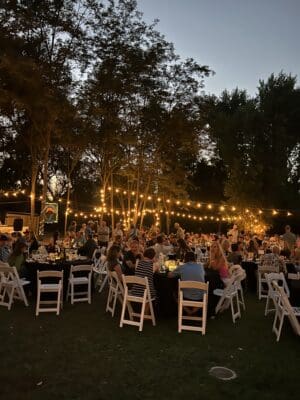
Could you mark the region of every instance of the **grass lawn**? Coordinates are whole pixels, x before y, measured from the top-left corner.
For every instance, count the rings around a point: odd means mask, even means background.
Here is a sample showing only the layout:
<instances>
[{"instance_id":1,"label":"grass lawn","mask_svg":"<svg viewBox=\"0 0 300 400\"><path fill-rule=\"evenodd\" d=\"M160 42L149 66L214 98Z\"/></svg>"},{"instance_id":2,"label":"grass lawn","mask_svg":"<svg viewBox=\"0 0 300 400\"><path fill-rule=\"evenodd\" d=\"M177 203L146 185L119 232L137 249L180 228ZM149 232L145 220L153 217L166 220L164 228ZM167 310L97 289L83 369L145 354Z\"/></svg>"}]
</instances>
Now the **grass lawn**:
<instances>
[{"instance_id":1,"label":"grass lawn","mask_svg":"<svg viewBox=\"0 0 300 400\"><path fill-rule=\"evenodd\" d=\"M298 398L300 389L299 371L300 361L300 340L293 332L288 322L285 322L280 342L276 343L272 328L273 316L264 317L264 303L251 294L246 295L247 309L240 320L233 326L229 310L214 320L208 320L207 336L191 332L177 333L177 319L158 320L156 327L145 321L144 331L140 334L136 328L128 326L119 329L119 309L115 319L105 312L106 293L94 295L92 305L78 303L73 306L66 304L61 315L43 314L36 318L34 314L34 304L27 308L17 301L10 312L0 307L0 366L0 398L4 400L66 399L70 400L83 399L89 400L112 399L278 399ZM238 375L236 380L227 382L219 381L209 375L208 370L215 365L225 366L234 370Z\"/></svg>"}]
</instances>

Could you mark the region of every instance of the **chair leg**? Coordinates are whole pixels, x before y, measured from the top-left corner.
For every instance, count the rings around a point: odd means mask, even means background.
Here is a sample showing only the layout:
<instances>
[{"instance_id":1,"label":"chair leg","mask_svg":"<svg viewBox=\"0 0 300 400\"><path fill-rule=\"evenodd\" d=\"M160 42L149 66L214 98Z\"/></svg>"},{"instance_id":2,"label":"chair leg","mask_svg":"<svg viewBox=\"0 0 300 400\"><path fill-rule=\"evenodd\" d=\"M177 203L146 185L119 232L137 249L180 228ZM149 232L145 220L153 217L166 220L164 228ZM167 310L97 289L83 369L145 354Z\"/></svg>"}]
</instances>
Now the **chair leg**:
<instances>
[{"instance_id":1,"label":"chair leg","mask_svg":"<svg viewBox=\"0 0 300 400\"><path fill-rule=\"evenodd\" d=\"M60 292L61 294L60 288L57 293L57 304L56 315L59 315L60 309Z\"/></svg>"},{"instance_id":2,"label":"chair leg","mask_svg":"<svg viewBox=\"0 0 300 400\"><path fill-rule=\"evenodd\" d=\"M207 305L205 302L204 305L202 308L202 335L205 335L206 331L207 314Z\"/></svg>"},{"instance_id":3,"label":"chair leg","mask_svg":"<svg viewBox=\"0 0 300 400\"><path fill-rule=\"evenodd\" d=\"M149 300L149 305L151 317L153 326L156 326L156 322L155 315L153 307L153 304L151 300Z\"/></svg>"},{"instance_id":4,"label":"chair leg","mask_svg":"<svg viewBox=\"0 0 300 400\"><path fill-rule=\"evenodd\" d=\"M20 285L15 288L18 293L19 299L23 301L26 307L28 307L28 302L24 289L22 285Z\"/></svg>"},{"instance_id":5,"label":"chair leg","mask_svg":"<svg viewBox=\"0 0 300 400\"><path fill-rule=\"evenodd\" d=\"M243 307L244 312L246 310L244 298L242 285L241 287L240 285L239 294L240 292L241 303Z\"/></svg>"},{"instance_id":6,"label":"chair leg","mask_svg":"<svg viewBox=\"0 0 300 400\"><path fill-rule=\"evenodd\" d=\"M8 310L10 310L13 302L14 292L15 288L13 287L12 287L8 290L7 291L7 292L9 300L8 306Z\"/></svg>"},{"instance_id":7,"label":"chair leg","mask_svg":"<svg viewBox=\"0 0 300 400\"><path fill-rule=\"evenodd\" d=\"M91 280L89 280L88 287L88 303L91 304Z\"/></svg>"},{"instance_id":8,"label":"chair leg","mask_svg":"<svg viewBox=\"0 0 300 400\"><path fill-rule=\"evenodd\" d=\"M117 290L114 294L113 299L112 315L113 318L114 316L116 306L117 298Z\"/></svg>"},{"instance_id":9,"label":"chair leg","mask_svg":"<svg viewBox=\"0 0 300 400\"><path fill-rule=\"evenodd\" d=\"M269 308L270 297L269 294L268 294L265 307L265 314L264 314L266 317L269 312L270 311Z\"/></svg>"},{"instance_id":10,"label":"chair leg","mask_svg":"<svg viewBox=\"0 0 300 400\"><path fill-rule=\"evenodd\" d=\"M99 293L101 293L105 286L108 280L108 275L106 275L103 280L99 290Z\"/></svg>"},{"instance_id":11,"label":"chair leg","mask_svg":"<svg viewBox=\"0 0 300 400\"><path fill-rule=\"evenodd\" d=\"M67 302L70 294L70 282L69 280L67 288L66 300Z\"/></svg>"},{"instance_id":12,"label":"chair leg","mask_svg":"<svg viewBox=\"0 0 300 400\"><path fill-rule=\"evenodd\" d=\"M36 316L40 315L39 314L40 300L40 291L38 290L36 305Z\"/></svg>"},{"instance_id":13,"label":"chair leg","mask_svg":"<svg viewBox=\"0 0 300 400\"><path fill-rule=\"evenodd\" d=\"M71 303L73 306L74 302L74 283L72 282L70 283L71 289Z\"/></svg>"},{"instance_id":14,"label":"chair leg","mask_svg":"<svg viewBox=\"0 0 300 400\"><path fill-rule=\"evenodd\" d=\"M127 295L126 293L123 300L122 309L120 321L120 327L123 327L123 323L125 315L127 299Z\"/></svg>"},{"instance_id":15,"label":"chair leg","mask_svg":"<svg viewBox=\"0 0 300 400\"><path fill-rule=\"evenodd\" d=\"M182 322L183 310L182 301L180 297L178 307L178 332L181 333L182 331Z\"/></svg>"},{"instance_id":16,"label":"chair leg","mask_svg":"<svg viewBox=\"0 0 300 400\"><path fill-rule=\"evenodd\" d=\"M146 301L146 299L144 295L143 304L142 302L142 307L140 316L140 320L139 331L142 331L143 327L144 317L145 313Z\"/></svg>"},{"instance_id":17,"label":"chair leg","mask_svg":"<svg viewBox=\"0 0 300 400\"><path fill-rule=\"evenodd\" d=\"M235 323L235 319L234 308L233 299L231 296L230 300L231 310L233 323Z\"/></svg>"},{"instance_id":18,"label":"chair leg","mask_svg":"<svg viewBox=\"0 0 300 400\"><path fill-rule=\"evenodd\" d=\"M277 336L277 341L279 341L281 334L282 329L285 315L283 312L280 318L278 331Z\"/></svg>"},{"instance_id":19,"label":"chair leg","mask_svg":"<svg viewBox=\"0 0 300 400\"><path fill-rule=\"evenodd\" d=\"M112 289L111 291L111 287L110 285L107 299L106 308L106 312L110 311L109 310L111 299Z\"/></svg>"}]
</instances>

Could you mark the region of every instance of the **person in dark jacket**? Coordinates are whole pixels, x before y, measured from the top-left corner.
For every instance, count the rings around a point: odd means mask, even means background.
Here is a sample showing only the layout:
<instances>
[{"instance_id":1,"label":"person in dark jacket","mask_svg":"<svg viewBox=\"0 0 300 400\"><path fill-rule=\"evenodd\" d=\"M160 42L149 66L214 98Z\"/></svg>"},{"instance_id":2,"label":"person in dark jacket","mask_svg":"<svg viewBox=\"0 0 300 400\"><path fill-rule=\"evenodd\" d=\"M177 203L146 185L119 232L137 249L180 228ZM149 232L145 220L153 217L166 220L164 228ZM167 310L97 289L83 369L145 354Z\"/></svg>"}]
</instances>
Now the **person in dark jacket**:
<instances>
[{"instance_id":1,"label":"person in dark jacket","mask_svg":"<svg viewBox=\"0 0 300 400\"><path fill-rule=\"evenodd\" d=\"M97 247L97 245L94 239L92 234L88 234L88 239L84 245L78 250L78 254L85 256L91 259L95 250Z\"/></svg>"}]
</instances>

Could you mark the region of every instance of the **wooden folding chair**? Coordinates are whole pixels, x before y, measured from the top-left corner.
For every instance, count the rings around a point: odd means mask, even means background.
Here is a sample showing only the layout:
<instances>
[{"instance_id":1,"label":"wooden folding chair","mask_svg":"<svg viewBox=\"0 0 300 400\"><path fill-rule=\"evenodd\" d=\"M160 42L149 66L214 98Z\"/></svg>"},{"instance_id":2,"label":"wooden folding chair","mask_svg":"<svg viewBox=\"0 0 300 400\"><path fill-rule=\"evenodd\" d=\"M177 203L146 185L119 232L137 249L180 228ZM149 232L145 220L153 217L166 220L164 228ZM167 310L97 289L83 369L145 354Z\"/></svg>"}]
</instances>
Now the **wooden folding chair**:
<instances>
[{"instance_id":1,"label":"wooden folding chair","mask_svg":"<svg viewBox=\"0 0 300 400\"><path fill-rule=\"evenodd\" d=\"M107 300L106 308L106 312L110 312L112 314L112 318L114 316L116 305L118 299L122 306L123 305L124 293L124 288L122 282L120 282L119 278L116 272L114 271L108 271L109 289Z\"/></svg>"},{"instance_id":2,"label":"wooden folding chair","mask_svg":"<svg viewBox=\"0 0 300 400\"><path fill-rule=\"evenodd\" d=\"M10 310L13 302L14 290L14 281L13 268L8 265L6 265L1 263L0 270L0 305L7 307L9 311Z\"/></svg>"},{"instance_id":3,"label":"wooden folding chair","mask_svg":"<svg viewBox=\"0 0 300 400\"><path fill-rule=\"evenodd\" d=\"M143 327L144 319L151 319L154 327L156 323L152 302L155 300L151 296L148 280L148 278L146 277L127 276L123 275L123 283L125 291L120 322L120 327L123 327L123 324L133 325L139 327L139 331L142 331ZM131 294L128 285L138 285L142 287L143 293L142 297ZM141 305L141 313L131 312L132 303L137 303ZM146 305L148 305L150 314L145 314ZM129 316L130 319L125 319L126 309L128 310ZM135 318L139 319L136 321L133 319Z\"/></svg>"},{"instance_id":4,"label":"wooden folding chair","mask_svg":"<svg viewBox=\"0 0 300 400\"><path fill-rule=\"evenodd\" d=\"M264 264L258 266L258 272L257 270L258 276L258 287L257 285L258 297L260 301L262 298L267 298L268 296L268 292L267 281L265 277L265 274L270 273L279 273L279 266L277 266L273 264Z\"/></svg>"},{"instance_id":5,"label":"wooden folding chair","mask_svg":"<svg viewBox=\"0 0 300 400\"><path fill-rule=\"evenodd\" d=\"M95 259L93 270L96 276L95 283L95 287L99 286L99 293L101 293L108 281L108 271L106 257L102 254L99 259L96 261Z\"/></svg>"},{"instance_id":6,"label":"wooden folding chair","mask_svg":"<svg viewBox=\"0 0 300 400\"><path fill-rule=\"evenodd\" d=\"M300 280L300 272L296 272L298 273L288 273L288 279L291 280Z\"/></svg>"},{"instance_id":7,"label":"wooden folding chair","mask_svg":"<svg viewBox=\"0 0 300 400\"><path fill-rule=\"evenodd\" d=\"M237 287L239 303L243 308L244 310L246 309L242 284L241 282L246 279L246 273L244 269L239 265L234 265L230 268L230 272L231 276L234 276Z\"/></svg>"},{"instance_id":8,"label":"wooden folding chair","mask_svg":"<svg viewBox=\"0 0 300 400\"><path fill-rule=\"evenodd\" d=\"M208 288L210 284L196 281L183 281L179 280L178 293L178 330L179 334L183 330L198 331L205 335L206 331L207 316L208 294ZM202 300L192 300L184 299L184 289L195 289L203 292L203 296ZM202 311L202 316L188 315L184 315L184 309L187 308L194 308ZM184 320L192 321L201 322L201 324L196 326L183 324Z\"/></svg>"},{"instance_id":9,"label":"wooden folding chair","mask_svg":"<svg viewBox=\"0 0 300 400\"><path fill-rule=\"evenodd\" d=\"M21 279L20 278L17 269L14 267L9 266L9 264L5 263L0 263L0 305L6 306L10 311L14 299L22 300L27 307L28 305L28 301L24 291L24 286L31 282Z\"/></svg>"},{"instance_id":10,"label":"wooden folding chair","mask_svg":"<svg viewBox=\"0 0 300 400\"><path fill-rule=\"evenodd\" d=\"M279 286L276 281L272 281L272 285L277 294L276 311L273 326L273 331L276 335L276 340L279 341L285 316L287 316L290 322L295 333L300 337L300 324L297 318L300 317L300 307L292 307L286 294L283 287Z\"/></svg>"},{"instance_id":11,"label":"wooden folding chair","mask_svg":"<svg viewBox=\"0 0 300 400\"><path fill-rule=\"evenodd\" d=\"M83 302L87 301L91 305L91 297L92 275L92 271L93 265L79 265L75 266L71 265L70 274L68 282L68 286L66 299L68 300L69 297L71 297L71 304L74 304L74 302ZM86 286L86 290L83 290L79 292L76 292L75 289L76 286ZM85 273L85 276L82 276L82 272ZM81 276L78 276L79 273Z\"/></svg>"},{"instance_id":12,"label":"wooden folding chair","mask_svg":"<svg viewBox=\"0 0 300 400\"><path fill-rule=\"evenodd\" d=\"M265 309L265 316L266 316L271 312L276 311L276 306L277 300L276 296L278 296L276 291L275 290L272 285L272 281L276 281L278 283L280 282L282 287L283 287L288 297L290 296L290 294L288 286L286 282L284 274L282 272L280 273L271 273L265 274L265 278L268 286L268 292ZM269 303L273 302L274 307L273 309Z\"/></svg>"},{"instance_id":13,"label":"wooden folding chair","mask_svg":"<svg viewBox=\"0 0 300 400\"><path fill-rule=\"evenodd\" d=\"M214 289L213 294L220 297L220 298L215 309L216 314L222 312L230 306L231 307L232 319L234 324L237 318L241 318L240 303L238 291L238 283L233 275L229 280L225 288L223 289Z\"/></svg>"},{"instance_id":14,"label":"wooden folding chair","mask_svg":"<svg viewBox=\"0 0 300 400\"><path fill-rule=\"evenodd\" d=\"M63 305L63 271L52 271L37 271L37 297L36 312L36 316L38 316L40 312L55 312L58 316ZM58 295L55 300L41 300L41 295L50 293ZM54 305L51 307L41 307L41 305ZM57 282L52 283L54 279Z\"/></svg>"}]
</instances>

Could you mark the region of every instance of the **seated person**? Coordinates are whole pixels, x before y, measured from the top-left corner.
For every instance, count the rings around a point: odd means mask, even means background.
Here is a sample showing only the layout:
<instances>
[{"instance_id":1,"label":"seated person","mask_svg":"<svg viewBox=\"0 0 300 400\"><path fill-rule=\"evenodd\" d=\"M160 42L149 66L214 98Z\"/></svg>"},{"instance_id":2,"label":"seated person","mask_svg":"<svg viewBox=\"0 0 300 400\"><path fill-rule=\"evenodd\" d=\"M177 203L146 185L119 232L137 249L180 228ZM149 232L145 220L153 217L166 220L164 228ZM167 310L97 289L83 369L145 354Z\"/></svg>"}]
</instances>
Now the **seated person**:
<instances>
[{"instance_id":1,"label":"seated person","mask_svg":"<svg viewBox=\"0 0 300 400\"><path fill-rule=\"evenodd\" d=\"M262 258L261 262L263 266L267 267L269 266L274 267L279 269L279 272L286 272L286 269L284 261L280 258L280 249L277 245L272 247L272 253L271 251L267 251L267 253L262 256Z\"/></svg>"},{"instance_id":2,"label":"seated person","mask_svg":"<svg viewBox=\"0 0 300 400\"><path fill-rule=\"evenodd\" d=\"M163 235L162 237L161 235L157 237L157 242L153 247L155 251L156 255L157 258L161 252L163 254L165 255L169 255L168 254L172 253L173 250L173 246L169 245L165 245L164 242Z\"/></svg>"},{"instance_id":3,"label":"seated person","mask_svg":"<svg viewBox=\"0 0 300 400\"><path fill-rule=\"evenodd\" d=\"M120 259L121 257L121 249L119 245L113 244L109 249L107 255L107 266L110 271L114 271L116 272L121 283L122 283L122 271Z\"/></svg>"},{"instance_id":4,"label":"seated person","mask_svg":"<svg viewBox=\"0 0 300 400\"><path fill-rule=\"evenodd\" d=\"M130 243L130 250L126 251L124 255L122 269L124 274L127 275L134 275L135 273L136 262L142 258L141 254L139 250L139 244L138 240L132 240Z\"/></svg>"},{"instance_id":5,"label":"seated person","mask_svg":"<svg viewBox=\"0 0 300 400\"><path fill-rule=\"evenodd\" d=\"M72 221L68 228L68 234L71 239L75 239L76 235L76 229L77 225L76 221Z\"/></svg>"},{"instance_id":6,"label":"seated person","mask_svg":"<svg viewBox=\"0 0 300 400\"><path fill-rule=\"evenodd\" d=\"M156 292L154 286L153 278L153 274L158 268L154 266L153 262L155 257L155 250L152 248L147 248L143 254L143 259L139 261L136 267L135 272L135 276L140 277L147 277L148 279L149 286L151 297L152 299L156 298ZM131 293L135 296L140 296L142 297L144 293L144 289L140 286L135 284L132 288Z\"/></svg>"},{"instance_id":7,"label":"seated person","mask_svg":"<svg viewBox=\"0 0 300 400\"><path fill-rule=\"evenodd\" d=\"M39 245L36 237L33 231L31 231L27 229L24 233L24 235L23 239L26 243L29 249L29 253L31 254L33 250L34 251L38 250Z\"/></svg>"},{"instance_id":8,"label":"seated person","mask_svg":"<svg viewBox=\"0 0 300 400\"><path fill-rule=\"evenodd\" d=\"M25 257L25 253L27 250L27 246L25 242L26 241L17 241L15 245L13 251L9 257L8 260L9 265L16 268L18 272L20 277L28 279L29 278L29 274L27 269L25 265L26 258Z\"/></svg>"},{"instance_id":9,"label":"seated person","mask_svg":"<svg viewBox=\"0 0 300 400\"><path fill-rule=\"evenodd\" d=\"M9 237L4 234L0 234L0 261L3 262L7 263L11 252L11 250L9 247L8 243Z\"/></svg>"},{"instance_id":10,"label":"seated person","mask_svg":"<svg viewBox=\"0 0 300 400\"><path fill-rule=\"evenodd\" d=\"M108 250L111 246L115 245L120 247L122 253L124 250L123 240L121 235L115 235L113 241L109 242L108 246Z\"/></svg>"},{"instance_id":11,"label":"seated person","mask_svg":"<svg viewBox=\"0 0 300 400\"><path fill-rule=\"evenodd\" d=\"M297 272L300 272L300 248L296 248L292 260L293 263Z\"/></svg>"},{"instance_id":12,"label":"seated person","mask_svg":"<svg viewBox=\"0 0 300 400\"><path fill-rule=\"evenodd\" d=\"M238 243L233 243L231 246L232 252L228 254L228 255L227 259L229 263L231 263L235 265L240 265L242 261L242 257L239 251L239 248Z\"/></svg>"},{"instance_id":13,"label":"seated person","mask_svg":"<svg viewBox=\"0 0 300 400\"><path fill-rule=\"evenodd\" d=\"M80 231L76 232L76 236L74 240L74 246L78 248L82 247L86 242L86 238L84 233L81 229Z\"/></svg>"},{"instance_id":14,"label":"seated person","mask_svg":"<svg viewBox=\"0 0 300 400\"><path fill-rule=\"evenodd\" d=\"M228 265L228 264L227 260L220 245L218 241L217 240L213 242L210 248L210 254L209 267L218 272L221 279L226 286L226 284L229 278Z\"/></svg>"},{"instance_id":15,"label":"seated person","mask_svg":"<svg viewBox=\"0 0 300 400\"><path fill-rule=\"evenodd\" d=\"M78 249L78 253L79 255L88 257L91 260L94 252L97 248L98 247L97 244L93 238L93 234L89 234L88 236L88 240L86 242L82 247Z\"/></svg>"},{"instance_id":16,"label":"seated person","mask_svg":"<svg viewBox=\"0 0 300 400\"><path fill-rule=\"evenodd\" d=\"M57 246L57 242L59 239L59 232L57 231L55 231L48 245L46 246L48 253L53 253L57 251L59 251L59 247Z\"/></svg>"},{"instance_id":17,"label":"seated person","mask_svg":"<svg viewBox=\"0 0 300 400\"><path fill-rule=\"evenodd\" d=\"M196 262L196 255L190 251L185 254L184 264L179 266L173 271L168 273L168 277L179 277L183 281L192 281L205 282L205 274L204 269L202 264ZM202 291L195 289L184 289L183 291L185 299L192 300L200 300L204 297Z\"/></svg>"},{"instance_id":18,"label":"seated person","mask_svg":"<svg viewBox=\"0 0 300 400\"><path fill-rule=\"evenodd\" d=\"M222 249L223 249L223 253L226 255L224 256L228 256L232 250L232 244L237 244L235 243L230 244L230 241L227 239L223 239L221 243Z\"/></svg>"}]
</instances>

